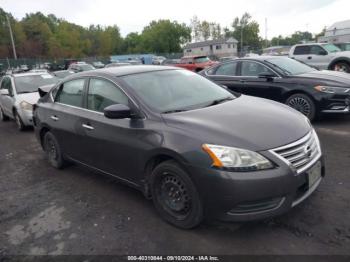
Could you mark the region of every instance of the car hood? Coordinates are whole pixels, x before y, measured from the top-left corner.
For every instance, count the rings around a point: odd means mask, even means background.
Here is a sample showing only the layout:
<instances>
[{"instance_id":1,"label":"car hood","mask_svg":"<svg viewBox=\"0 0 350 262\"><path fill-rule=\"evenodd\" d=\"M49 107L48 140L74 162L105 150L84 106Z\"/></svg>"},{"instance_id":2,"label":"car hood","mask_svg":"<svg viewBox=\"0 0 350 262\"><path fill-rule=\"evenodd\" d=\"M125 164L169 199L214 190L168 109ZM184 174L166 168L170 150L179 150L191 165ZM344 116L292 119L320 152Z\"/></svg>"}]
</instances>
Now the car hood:
<instances>
[{"instance_id":1,"label":"car hood","mask_svg":"<svg viewBox=\"0 0 350 262\"><path fill-rule=\"evenodd\" d=\"M319 81L319 84L324 84L320 81L329 82L333 82L339 86L349 87L350 85L350 74L342 72L339 72L327 70L323 70L319 71L314 71L307 73L295 76L292 76L298 79L313 79Z\"/></svg>"},{"instance_id":2,"label":"car hood","mask_svg":"<svg viewBox=\"0 0 350 262\"><path fill-rule=\"evenodd\" d=\"M35 104L39 101L38 100L40 97L38 92L32 92L34 93L30 93L18 94L17 97L19 99L16 99L20 102L25 101L31 104Z\"/></svg>"},{"instance_id":3,"label":"car hood","mask_svg":"<svg viewBox=\"0 0 350 262\"><path fill-rule=\"evenodd\" d=\"M311 129L309 123L303 115L291 108L279 103L273 101L260 98L242 95L234 100L221 104L200 109L177 113L162 115L165 122L168 126L184 130L187 134L192 135L194 139L198 139L203 143L213 144L243 148L255 151L261 151L278 147L291 143L299 139L308 133Z\"/></svg>"}]
</instances>

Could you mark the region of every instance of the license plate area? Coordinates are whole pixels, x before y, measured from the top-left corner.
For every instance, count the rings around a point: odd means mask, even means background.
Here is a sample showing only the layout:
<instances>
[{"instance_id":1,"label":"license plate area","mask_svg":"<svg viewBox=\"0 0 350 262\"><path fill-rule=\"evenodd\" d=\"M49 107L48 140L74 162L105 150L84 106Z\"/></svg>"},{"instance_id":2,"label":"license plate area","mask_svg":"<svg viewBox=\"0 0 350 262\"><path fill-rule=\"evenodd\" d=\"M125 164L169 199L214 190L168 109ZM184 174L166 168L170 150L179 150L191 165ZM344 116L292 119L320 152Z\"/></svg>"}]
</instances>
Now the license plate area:
<instances>
[{"instance_id":1,"label":"license plate area","mask_svg":"<svg viewBox=\"0 0 350 262\"><path fill-rule=\"evenodd\" d=\"M307 171L307 175L308 185L309 188L313 186L315 182L316 182L320 179L321 175L322 165L320 161L318 161L314 166Z\"/></svg>"}]
</instances>

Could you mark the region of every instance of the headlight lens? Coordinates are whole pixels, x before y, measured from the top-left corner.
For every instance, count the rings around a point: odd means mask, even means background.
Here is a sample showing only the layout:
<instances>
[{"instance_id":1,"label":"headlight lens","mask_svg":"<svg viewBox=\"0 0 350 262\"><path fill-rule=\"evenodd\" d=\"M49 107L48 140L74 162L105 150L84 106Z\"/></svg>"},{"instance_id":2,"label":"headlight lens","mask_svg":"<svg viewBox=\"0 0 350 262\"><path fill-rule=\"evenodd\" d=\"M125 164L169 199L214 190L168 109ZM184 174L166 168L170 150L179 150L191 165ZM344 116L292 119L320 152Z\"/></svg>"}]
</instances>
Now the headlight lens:
<instances>
[{"instance_id":1,"label":"headlight lens","mask_svg":"<svg viewBox=\"0 0 350 262\"><path fill-rule=\"evenodd\" d=\"M33 105L25 101L23 101L20 103L20 107L24 110L33 111Z\"/></svg>"},{"instance_id":2,"label":"headlight lens","mask_svg":"<svg viewBox=\"0 0 350 262\"><path fill-rule=\"evenodd\" d=\"M231 169L235 171L255 171L259 170L270 169L275 166L267 159L261 155L255 152L243 149L216 145L204 144L202 147L205 152L207 152L213 161L213 166L218 167L222 167Z\"/></svg>"},{"instance_id":3,"label":"headlight lens","mask_svg":"<svg viewBox=\"0 0 350 262\"><path fill-rule=\"evenodd\" d=\"M341 87L325 86L318 85L313 88L320 92L329 93L335 94L333 93L340 94L349 93L350 95L350 89Z\"/></svg>"}]
</instances>

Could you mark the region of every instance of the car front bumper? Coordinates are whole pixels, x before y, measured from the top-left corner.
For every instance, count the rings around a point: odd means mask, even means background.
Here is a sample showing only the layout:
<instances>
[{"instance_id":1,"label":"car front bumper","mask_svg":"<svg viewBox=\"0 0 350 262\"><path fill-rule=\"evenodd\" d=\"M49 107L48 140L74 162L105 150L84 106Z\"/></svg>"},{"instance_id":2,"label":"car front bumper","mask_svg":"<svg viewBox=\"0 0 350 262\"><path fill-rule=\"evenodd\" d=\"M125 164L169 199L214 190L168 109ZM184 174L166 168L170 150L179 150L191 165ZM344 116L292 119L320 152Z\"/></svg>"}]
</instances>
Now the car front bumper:
<instances>
[{"instance_id":1,"label":"car front bumper","mask_svg":"<svg viewBox=\"0 0 350 262\"><path fill-rule=\"evenodd\" d=\"M350 112L350 95L345 95L331 94L324 97L321 101L321 112L327 114L349 114Z\"/></svg>"},{"instance_id":2,"label":"car front bumper","mask_svg":"<svg viewBox=\"0 0 350 262\"><path fill-rule=\"evenodd\" d=\"M33 126L33 111L29 110L25 110L18 108L17 111L19 115L20 116L22 121L25 126Z\"/></svg>"},{"instance_id":3,"label":"car front bumper","mask_svg":"<svg viewBox=\"0 0 350 262\"><path fill-rule=\"evenodd\" d=\"M245 221L258 220L273 217L282 214L286 212L303 201L313 193L317 188L325 175L325 170L323 157L316 160L318 161L302 173L296 174L290 167L282 164L278 167L274 169L254 172L232 172L209 168L210 169L189 167L192 177L197 187L202 200L207 217L218 219L224 221ZM310 186L308 183L308 171L313 168L316 164L321 165L321 177Z\"/></svg>"}]
</instances>

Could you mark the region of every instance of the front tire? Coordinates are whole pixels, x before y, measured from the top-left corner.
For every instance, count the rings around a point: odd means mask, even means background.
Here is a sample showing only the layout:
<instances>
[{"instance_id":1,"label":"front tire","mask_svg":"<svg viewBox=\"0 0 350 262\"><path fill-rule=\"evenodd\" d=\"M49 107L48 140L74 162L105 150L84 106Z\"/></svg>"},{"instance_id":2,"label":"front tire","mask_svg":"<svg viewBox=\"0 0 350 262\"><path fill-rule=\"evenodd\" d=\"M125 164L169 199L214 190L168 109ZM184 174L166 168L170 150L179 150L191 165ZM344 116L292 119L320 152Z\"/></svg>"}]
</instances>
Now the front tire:
<instances>
[{"instance_id":1,"label":"front tire","mask_svg":"<svg viewBox=\"0 0 350 262\"><path fill-rule=\"evenodd\" d=\"M333 69L335 71L350 73L350 64L346 62L338 62L334 64Z\"/></svg>"},{"instance_id":2,"label":"front tire","mask_svg":"<svg viewBox=\"0 0 350 262\"><path fill-rule=\"evenodd\" d=\"M62 151L57 140L54 135L50 132L48 132L44 135L43 146L44 150L46 154L46 156L50 164L54 167L58 169L61 169L66 166L66 161L65 161L63 156Z\"/></svg>"},{"instance_id":3,"label":"front tire","mask_svg":"<svg viewBox=\"0 0 350 262\"><path fill-rule=\"evenodd\" d=\"M0 120L4 122L9 120L9 117L5 115L1 107L0 109Z\"/></svg>"},{"instance_id":4,"label":"front tire","mask_svg":"<svg viewBox=\"0 0 350 262\"><path fill-rule=\"evenodd\" d=\"M189 229L198 226L203 219L203 207L198 193L192 181L186 172L176 162L171 160L162 163L154 169L151 175L151 189L154 206L162 218L171 224L184 229Z\"/></svg>"},{"instance_id":5,"label":"front tire","mask_svg":"<svg viewBox=\"0 0 350 262\"><path fill-rule=\"evenodd\" d=\"M14 111L14 117L17 127L19 131L23 131L27 128L26 127L23 122L20 116L17 111Z\"/></svg>"},{"instance_id":6,"label":"front tire","mask_svg":"<svg viewBox=\"0 0 350 262\"><path fill-rule=\"evenodd\" d=\"M314 120L316 116L316 107L314 102L311 98L304 94L295 94L291 96L286 100L285 104L293 108L303 114L310 119L310 121Z\"/></svg>"}]
</instances>

